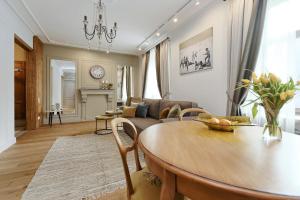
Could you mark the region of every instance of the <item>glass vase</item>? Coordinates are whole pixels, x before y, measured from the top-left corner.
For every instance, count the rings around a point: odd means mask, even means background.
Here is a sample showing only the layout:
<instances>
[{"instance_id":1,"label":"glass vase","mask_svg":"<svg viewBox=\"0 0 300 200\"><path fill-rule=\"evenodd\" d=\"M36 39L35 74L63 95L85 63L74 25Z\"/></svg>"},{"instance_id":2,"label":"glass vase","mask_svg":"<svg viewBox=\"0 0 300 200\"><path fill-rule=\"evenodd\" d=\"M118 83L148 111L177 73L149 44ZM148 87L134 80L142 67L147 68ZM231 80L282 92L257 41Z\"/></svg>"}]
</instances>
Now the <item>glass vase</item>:
<instances>
[{"instance_id":1,"label":"glass vase","mask_svg":"<svg viewBox=\"0 0 300 200\"><path fill-rule=\"evenodd\" d=\"M265 108L265 111L267 122L264 127L263 136L265 140L270 141L281 141L282 137L282 131L280 127L278 122L278 118L279 110L266 110Z\"/></svg>"}]
</instances>

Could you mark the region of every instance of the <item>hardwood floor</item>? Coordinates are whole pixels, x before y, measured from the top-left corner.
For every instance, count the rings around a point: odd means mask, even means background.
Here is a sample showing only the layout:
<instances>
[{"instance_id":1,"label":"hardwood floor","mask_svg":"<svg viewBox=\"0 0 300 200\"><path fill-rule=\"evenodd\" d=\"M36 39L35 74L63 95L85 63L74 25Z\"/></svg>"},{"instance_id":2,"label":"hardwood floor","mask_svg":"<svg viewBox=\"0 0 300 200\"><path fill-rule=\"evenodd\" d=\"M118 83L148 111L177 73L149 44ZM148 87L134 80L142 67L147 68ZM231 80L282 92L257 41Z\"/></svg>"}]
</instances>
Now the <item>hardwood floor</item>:
<instances>
[{"instance_id":1,"label":"hardwood floor","mask_svg":"<svg viewBox=\"0 0 300 200\"><path fill-rule=\"evenodd\" d=\"M40 129L26 132L25 134L17 138L17 143L5 151L0 154L0 200L19 200L35 173L38 168L57 137L64 136L70 136L74 135L87 134L93 132L95 129L95 122L84 122L82 123L77 123L61 125L53 125L52 129L47 126L41 127Z\"/></svg>"}]
</instances>

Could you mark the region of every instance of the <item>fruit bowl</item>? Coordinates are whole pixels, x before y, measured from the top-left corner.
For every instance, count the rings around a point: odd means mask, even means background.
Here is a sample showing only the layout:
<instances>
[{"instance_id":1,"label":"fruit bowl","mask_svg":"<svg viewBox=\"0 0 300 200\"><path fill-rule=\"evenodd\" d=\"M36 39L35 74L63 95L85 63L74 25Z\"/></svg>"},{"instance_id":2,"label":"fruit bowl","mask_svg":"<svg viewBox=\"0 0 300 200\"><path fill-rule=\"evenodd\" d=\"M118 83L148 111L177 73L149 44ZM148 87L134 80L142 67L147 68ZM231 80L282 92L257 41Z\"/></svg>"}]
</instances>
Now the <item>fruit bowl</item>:
<instances>
[{"instance_id":1,"label":"fruit bowl","mask_svg":"<svg viewBox=\"0 0 300 200\"><path fill-rule=\"evenodd\" d=\"M235 128L239 127L240 126L252 126L251 122L249 117L241 116L213 116L209 114L201 114L194 120L204 123L209 129L228 132L233 132Z\"/></svg>"}]
</instances>

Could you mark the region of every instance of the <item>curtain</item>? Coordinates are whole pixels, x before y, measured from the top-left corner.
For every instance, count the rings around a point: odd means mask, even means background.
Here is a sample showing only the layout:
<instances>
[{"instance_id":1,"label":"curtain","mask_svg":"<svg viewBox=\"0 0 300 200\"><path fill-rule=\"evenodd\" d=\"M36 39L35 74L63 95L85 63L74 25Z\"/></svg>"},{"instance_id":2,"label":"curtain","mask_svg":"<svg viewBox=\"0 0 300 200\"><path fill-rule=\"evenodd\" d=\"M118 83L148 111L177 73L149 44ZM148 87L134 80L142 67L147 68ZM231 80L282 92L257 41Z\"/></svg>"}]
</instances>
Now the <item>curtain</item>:
<instances>
[{"instance_id":1,"label":"curtain","mask_svg":"<svg viewBox=\"0 0 300 200\"><path fill-rule=\"evenodd\" d=\"M123 102L126 103L127 101L127 85L126 70L126 66L123 66L122 69L122 75L121 90L121 97Z\"/></svg>"},{"instance_id":2,"label":"curtain","mask_svg":"<svg viewBox=\"0 0 300 200\"><path fill-rule=\"evenodd\" d=\"M169 43L170 43L169 39L167 39L161 43L160 46L160 68L161 90L161 96L163 99L167 99L168 98L170 93L169 84L169 70L170 58L170 54Z\"/></svg>"},{"instance_id":3,"label":"curtain","mask_svg":"<svg viewBox=\"0 0 300 200\"><path fill-rule=\"evenodd\" d=\"M120 82L120 98L122 101L123 97L123 91L124 77L124 67L119 67L119 68L118 72L120 70L121 71Z\"/></svg>"},{"instance_id":4,"label":"curtain","mask_svg":"<svg viewBox=\"0 0 300 200\"><path fill-rule=\"evenodd\" d=\"M243 102L245 98L247 91L242 89L240 90L235 90L237 84L241 79L246 78L250 78L251 74L250 71L254 69L256 63L260 45L263 28L267 1L255 0L231 0L231 11L232 15L231 17L230 40L229 58L228 89L228 100L227 113L233 115L240 115L240 106Z\"/></svg>"},{"instance_id":5,"label":"curtain","mask_svg":"<svg viewBox=\"0 0 300 200\"><path fill-rule=\"evenodd\" d=\"M156 65L156 76L158 89L161 97L162 97L161 79L161 68L160 70L161 66L160 60L161 54L160 49L160 45L159 43L156 47L156 52L155 50L156 57L155 55L156 63L155 61Z\"/></svg>"},{"instance_id":6,"label":"curtain","mask_svg":"<svg viewBox=\"0 0 300 200\"><path fill-rule=\"evenodd\" d=\"M240 68L241 59L248 29L251 16L251 13L253 5L253 1L237 0L230 1L231 13L230 17L231 17L230 21L229 34L229 48L228 53L229 51L228 59L229 57L228 66L228 78L227 89L228 87L227 94L228 98L227 105L227 115L231 115L231 109L234 105L232 101L237 81L239 66Z\"/></svg>"},{"instance_id":7,"label":"curtain","mask_svg":"<svg viewBox=\"0 0 300 200\"><path fill-rule=\"evenodd\" d=\"M143 83L142 94L143 99L145 96L146 79L148 68L149 63L150 51L148 51L145 55L145 63L144 78Z\"/></svg>"},{"instance_id":8,"label":"curtain","mask_svg":"<svg viewBox=\"0 0 300 200\"><path fill-rule=\"evenodd\" d=\"M265 29L263 34L261 47L255 71L258 74L272 72L278 76L285 82L290 77L296 80L300 80L300 69L297 70L297 65L299 68L300 61L297 57L296 53L300 51L299 47L296 46L299 39L296 36L297 30L300 30L300 24L299 20L300 16L299 12L300 6L300 0L269 0L267 7L265 25ZM284 106L281 111L279 117L279 122L282 129L289 132L295 132L295 115L296 105L300 100L297 96L291 101ZM257 116L253 121L262 126L266 121L264 111L262 107L260 107ZM251 116L251 106L245 106L241 108L243 113ZM254 97L249 92L246 103Z\"/></svg>"},{"instance_id":9,"label":"curtain","mask_svg":"<svg viewBox=\"0 0 300 200\"><path fill-rule=\"evenodd\" d=\"M238 75L238 83L242 79L250 79L253 71L254 71L257 60L261 42L262 35L264 27L265 16L267 5L267 1L254 0L250 23L248 28L247 39L245 45L241 63ZM243 104L247 95L247 89L243 88L239 90L235 90L233 98L233 102L239 107L233 106L231 113L233 115L241 115L240 105Z\"/></svg>"},{"instance_id":10,"label":"curtain","mask_svg":"<svg viewBox=\"0 0 300 200\"><path fill-rule=\"evenodd\" d=\"M129 105L130 104L130 100L132 91L131 88L132 90L131 85L132 83L131 78L132 74L131 73L131 68L130 66L126 66L125 68L126 72L126 84L127 82L126 86L127 96L126 105Z\"/></svg>"}]
</instances>

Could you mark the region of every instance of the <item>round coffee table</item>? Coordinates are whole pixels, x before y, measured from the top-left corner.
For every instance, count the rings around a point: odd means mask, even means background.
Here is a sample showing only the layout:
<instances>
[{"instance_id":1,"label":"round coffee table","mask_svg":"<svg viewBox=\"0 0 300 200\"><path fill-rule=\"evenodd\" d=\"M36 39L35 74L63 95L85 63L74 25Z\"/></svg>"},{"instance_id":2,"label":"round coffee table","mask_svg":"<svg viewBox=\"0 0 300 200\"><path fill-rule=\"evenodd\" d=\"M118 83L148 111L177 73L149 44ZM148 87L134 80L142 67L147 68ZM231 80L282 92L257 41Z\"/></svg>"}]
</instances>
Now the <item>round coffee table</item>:
<instances>
[{"instance_id":1,"label":"round coffee table","mask_svg":"<svg viewBox=\"0 0 300 200\"><path fill-rule=\"evenodd\" d=\"M104 135L112 133L112 129L110 128L108 128L108 120L111 120L115 117L111 116L103 115L98 115L100 116L96 116L95 119L96 123L96 127L95 134L100 135ZM104 121L105 123L105 128L103 129L99 128L101 129L98 129L98 121L101 121L99 122Z\"/></svg>"}]
</instances>

